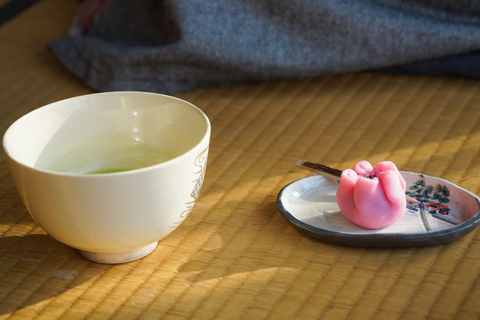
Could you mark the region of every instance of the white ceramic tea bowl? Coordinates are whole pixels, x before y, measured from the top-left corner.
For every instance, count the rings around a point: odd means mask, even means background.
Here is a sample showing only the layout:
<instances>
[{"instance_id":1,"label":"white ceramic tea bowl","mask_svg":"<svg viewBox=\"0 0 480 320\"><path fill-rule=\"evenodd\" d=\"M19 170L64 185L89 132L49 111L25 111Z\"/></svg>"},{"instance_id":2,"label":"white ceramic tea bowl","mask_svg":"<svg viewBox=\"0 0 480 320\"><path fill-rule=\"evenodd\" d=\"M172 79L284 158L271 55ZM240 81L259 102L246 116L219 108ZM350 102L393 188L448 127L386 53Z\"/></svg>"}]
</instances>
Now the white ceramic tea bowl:
<instances>
[{"instance_id":1,"label":"white ceramic tea bowl","mask_svg":"<svg viewBox=\"0 0 480 320\"><path fill-rule=\"evenodd\" d=\"M103 263L123 263L143 257L154 250L158 241L166 236L179 226L192 210L202 185L206 167L211 127L207 116L197 107L183 100L159 94L136 92L110 92L77 97L56 102L35 110L16 121L5 133L3 143L13 179L21 198L32 217L47 233L60 242L77 249L87 259Z\"/></svg>"}]
</instances>

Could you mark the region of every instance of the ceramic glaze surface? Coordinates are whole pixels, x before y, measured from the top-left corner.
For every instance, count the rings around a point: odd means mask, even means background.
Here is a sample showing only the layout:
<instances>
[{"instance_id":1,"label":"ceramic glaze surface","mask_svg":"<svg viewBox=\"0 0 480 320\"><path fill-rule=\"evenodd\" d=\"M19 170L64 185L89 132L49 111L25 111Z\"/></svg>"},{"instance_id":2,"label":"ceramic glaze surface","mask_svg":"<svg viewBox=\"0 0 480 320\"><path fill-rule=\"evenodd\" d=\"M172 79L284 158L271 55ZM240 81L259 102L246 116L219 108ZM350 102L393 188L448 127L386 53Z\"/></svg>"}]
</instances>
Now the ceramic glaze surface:
<instances>
[{"instance_id":1,"label":"ceramic glaze surface","mask_svg":"<svg viewBox=\"0 0 480 320\"><path fill-rule=\"evenodd\" d=\"M20 195L32 217L43 229L60 242L86 252L101 253L123 253L150 245L168 235L188 216L194 205L203 182L206 166L210 133L210 124L205 114L198 108L177 98L156 94L133 92L116 92L89 95L60 101L36 110L18 120L7 131L4 137L4 146L14 180Z\"/></svg>"}]
</instances>

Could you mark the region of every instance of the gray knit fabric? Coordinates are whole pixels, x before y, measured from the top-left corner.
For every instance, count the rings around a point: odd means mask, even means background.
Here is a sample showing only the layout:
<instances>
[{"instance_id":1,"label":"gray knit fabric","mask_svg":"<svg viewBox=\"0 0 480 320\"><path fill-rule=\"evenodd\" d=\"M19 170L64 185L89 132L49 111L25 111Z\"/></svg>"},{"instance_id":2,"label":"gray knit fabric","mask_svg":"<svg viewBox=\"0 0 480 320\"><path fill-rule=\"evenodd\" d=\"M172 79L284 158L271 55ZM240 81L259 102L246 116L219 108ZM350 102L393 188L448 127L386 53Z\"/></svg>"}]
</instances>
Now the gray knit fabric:
<instances>
[{"instance_id":1,"label":"gray knit fabric","mask_svg":"<svg viewBox=\"0 0 480 320\"><path fill-rule=\"evenodd\" d=\"M150 91L170 94L205 87L227 86L268 80L293 79L390 67L448 56L480 51L480 0L201 0L112 0L87 34L66 36L52 41L49 46L64 65L87 85L97 91L128 90Z\"/></svg>"}]
</instances>

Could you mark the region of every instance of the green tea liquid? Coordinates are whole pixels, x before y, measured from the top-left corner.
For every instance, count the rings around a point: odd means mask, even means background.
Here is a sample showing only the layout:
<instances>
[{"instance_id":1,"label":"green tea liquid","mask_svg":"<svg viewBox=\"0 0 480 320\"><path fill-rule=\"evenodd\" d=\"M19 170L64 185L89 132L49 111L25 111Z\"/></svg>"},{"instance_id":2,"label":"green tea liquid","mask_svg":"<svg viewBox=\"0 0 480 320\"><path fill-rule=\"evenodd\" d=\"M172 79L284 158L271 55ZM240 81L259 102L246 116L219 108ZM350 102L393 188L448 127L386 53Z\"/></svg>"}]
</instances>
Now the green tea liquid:
<instances>
[{"instance_id":1,"label":"green tea liquid","mask_svg":"<svg viewBox=\"0 0 480 320\"><path fill-rule=\"evenodd\" d=\"M163 150L133 139L121 139L117 138L112 140L107 144L101 145L97 142L89 145L83 145L77 148L73 148L66 153L63 157L61 157L52 165L48 169L53 171L66 173L89 174L102 174L119 172L137 169L154 165L167 161L174 158L174 156Z\"/></svg>"}]
</instances>

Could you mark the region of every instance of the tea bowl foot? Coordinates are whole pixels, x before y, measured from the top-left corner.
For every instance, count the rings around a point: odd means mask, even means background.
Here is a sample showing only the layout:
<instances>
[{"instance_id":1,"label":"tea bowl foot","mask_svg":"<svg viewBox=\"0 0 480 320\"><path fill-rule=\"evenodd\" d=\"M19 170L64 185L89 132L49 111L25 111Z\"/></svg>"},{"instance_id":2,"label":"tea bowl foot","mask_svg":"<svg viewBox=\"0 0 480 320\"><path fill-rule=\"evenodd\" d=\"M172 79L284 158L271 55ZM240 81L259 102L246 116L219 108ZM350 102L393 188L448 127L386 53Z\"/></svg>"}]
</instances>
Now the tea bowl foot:
<instances>
[{"instance_id":1,"label":"tea bowl foot","mask_svg":"<svg viewBox=\"0 0 480 320\"><path fill-rule=\"evenodd\" d=\"M146 256L152 252L157 246L158 242L155 242L148 245L128 251L120 252L95 252L79 250L80 255L89 260L94 262L108 264L118 264L130 262L141 258Z\"/></svg>"}]
</instances>

